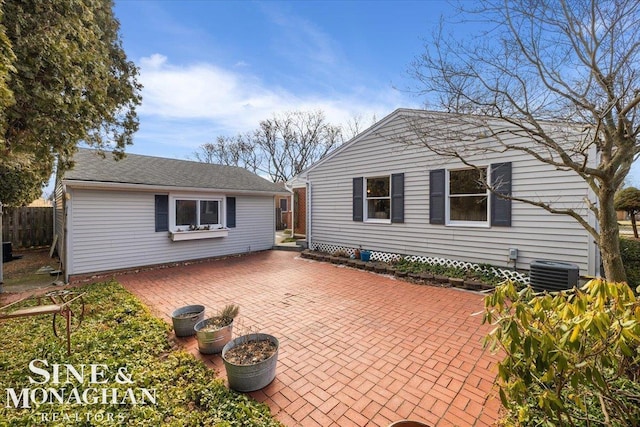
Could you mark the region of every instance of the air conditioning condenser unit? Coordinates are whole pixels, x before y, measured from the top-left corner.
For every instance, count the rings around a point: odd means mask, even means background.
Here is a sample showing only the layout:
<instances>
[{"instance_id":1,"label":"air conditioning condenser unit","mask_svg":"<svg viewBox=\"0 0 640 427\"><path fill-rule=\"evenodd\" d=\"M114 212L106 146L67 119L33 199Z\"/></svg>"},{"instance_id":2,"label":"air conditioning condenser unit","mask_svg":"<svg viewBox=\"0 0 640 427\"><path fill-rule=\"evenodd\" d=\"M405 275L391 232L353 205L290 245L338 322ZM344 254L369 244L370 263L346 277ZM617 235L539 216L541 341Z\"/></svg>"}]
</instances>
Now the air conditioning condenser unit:
<instances>
[{"instance_id":1,"label":"air conditioning condenser unit","mask_svg":"<svg viewBox=\"0 0 640 427\"><path fill-rule=\"evenodd\" d=\"M577 285L579 277L579 268L577 265L565 262L546 260L533 260L530 265L530 283L534 290L539 291L559 291L569 289Z\"/></svg>"}]
</instances>

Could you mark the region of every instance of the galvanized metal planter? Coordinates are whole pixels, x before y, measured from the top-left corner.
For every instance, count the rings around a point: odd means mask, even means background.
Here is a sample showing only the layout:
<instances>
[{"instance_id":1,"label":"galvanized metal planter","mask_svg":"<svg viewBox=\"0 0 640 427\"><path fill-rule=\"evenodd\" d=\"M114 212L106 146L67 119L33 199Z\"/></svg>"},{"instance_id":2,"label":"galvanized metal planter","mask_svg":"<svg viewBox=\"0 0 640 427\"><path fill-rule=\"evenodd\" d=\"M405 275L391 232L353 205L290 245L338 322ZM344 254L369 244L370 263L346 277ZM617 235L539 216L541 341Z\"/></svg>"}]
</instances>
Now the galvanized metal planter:
<instances>
[{"instance_id":1,"label":"galvanized metal planter","mask_svg":"<svg viewBox=\"0 0 640 427\"><path fill-rule=\"evenodd\" d=\"M406 420L402 420L400 421L396 421L389 425L389 427L431 427L428 425L418 421Z\"/></svg>"},{"instance_id":2,"label":"galvanized metal planter","mask_svg":"<svg viewBox=\"0 0 640 427\"><path fill-rule=\"evenodd\" d=\"M201 305L191 305L179 308L174 311L171 316L175 333L177 337L184 337L191 336L195 334L194 326L200 321L204 319L205 306Z\"/></svg>"},{"instance_id":3,"label":"galvanized metal planter","mask_svg":"<svg viewBox=\"0 0 640 427\"><path fill-rule=\"evenodd\" d=\"M277 338L271 335L262 333L256 333L238 337L226 344L222 351L222 357L225 367L230 388L237 391L244 392L249 392L258 390L264 388L274 380L276 373L276 369L279 347L279 342ZM276 350L274 354L266 360L250 365L238 365L228 362L224 355L231 349L248 341L261 341L264 340L269 340L276 346Z\"/></svg>"},{"instance_id":4,"label":"galvanized metal planter","mask_svg":"<svg viewBox=\"0 0 640 427\"><path fill-rule=\"evenodd\" d=\"M220 353L224 347L231 339L232 335L233 321L228 325L212 331L202 330L211 324L213 320L218 319L214 317L200 321L194 326L198 342L198 346L200 353L207 354L211 354Z\"/></svg>"}]
</instances>

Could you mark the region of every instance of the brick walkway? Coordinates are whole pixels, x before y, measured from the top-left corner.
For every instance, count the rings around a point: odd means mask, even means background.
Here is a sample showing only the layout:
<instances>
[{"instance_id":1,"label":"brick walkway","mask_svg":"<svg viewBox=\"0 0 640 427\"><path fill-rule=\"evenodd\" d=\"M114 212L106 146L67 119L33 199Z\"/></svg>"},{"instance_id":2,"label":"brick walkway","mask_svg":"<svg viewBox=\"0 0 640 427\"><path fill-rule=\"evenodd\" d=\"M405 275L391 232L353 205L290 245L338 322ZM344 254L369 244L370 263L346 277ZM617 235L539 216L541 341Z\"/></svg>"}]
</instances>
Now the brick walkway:
<instances>
[{"instance_id":1,"label":"brick walkway","mask_svg":"<svg viewBox=\"0 0 640 427\"><path fill-rule=\"evenodd\" d=\"M482 350L481 340L490 328L481 324L481 316L471 316L483 308L481 294L458 290L416 285L372 273L297 258L298 253L271 251L199 264L120 276L120 282L147 304L155 314L170 322L170 313L178 307L193 304L205 304L207 318L228 303L237 303L242 307L234 325L234 336L251 328L274 335L281 341L276 379L265 389L250 394L257 400L268 404L276 418L287 426L387 426L393 421L413 418L434 426L489 426L497 419L500 405L492 386L497 358ZM199 355L195 337L177 340L225 377L224 366L219 355Z\"/></svg>"}]
</instances>

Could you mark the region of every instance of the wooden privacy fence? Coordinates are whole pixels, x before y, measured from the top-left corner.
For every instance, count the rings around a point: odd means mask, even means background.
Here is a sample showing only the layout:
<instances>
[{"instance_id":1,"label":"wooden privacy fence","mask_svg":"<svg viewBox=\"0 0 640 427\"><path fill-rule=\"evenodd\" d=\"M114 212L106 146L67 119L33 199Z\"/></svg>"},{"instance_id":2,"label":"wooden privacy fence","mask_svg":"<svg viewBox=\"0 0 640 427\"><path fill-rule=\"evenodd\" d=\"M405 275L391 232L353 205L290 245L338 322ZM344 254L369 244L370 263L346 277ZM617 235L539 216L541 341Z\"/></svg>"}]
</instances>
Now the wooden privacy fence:
<instances>
[{"instance_id":1,"label":"wooden privacy fence","mask_svg":"<svg viewBox=\"0 0 640 427\"><path fill-rule=\"evenodd\" d=\"M2 219L2 241L12 243L13 248L25 248L41 246L50 246L53 239L53 207L20 207L16 208L4 207Z\"/></svg>"},{"instance_id":2,"label":"wooden privacy fence","mask_svg":"<svg viewBox=\"0 0 640 427\"><path fill-rule=\"evenodd\" d=\"M278 208L275 209L275 214L276 222L275 226L278 231L282 230L286 229L285 228L282 216L282 209L278 207Z\"/></svg>"}]
</instances>

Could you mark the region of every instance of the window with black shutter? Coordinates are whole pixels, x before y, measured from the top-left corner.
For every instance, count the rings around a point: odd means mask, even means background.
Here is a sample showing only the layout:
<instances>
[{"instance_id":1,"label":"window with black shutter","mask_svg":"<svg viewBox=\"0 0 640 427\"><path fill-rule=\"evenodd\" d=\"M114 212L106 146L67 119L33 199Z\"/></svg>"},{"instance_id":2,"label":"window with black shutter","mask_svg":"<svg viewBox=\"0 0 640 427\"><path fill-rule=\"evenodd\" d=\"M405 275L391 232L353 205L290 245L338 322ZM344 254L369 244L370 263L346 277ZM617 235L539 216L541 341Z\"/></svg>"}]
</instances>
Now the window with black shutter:
<instances>
[{"instance_id":1,"label":"window with black shutter","mask_svg":"<svg viewBox=\"0 0 640 427\"><path fill-rule=\"evenodd\" d=\"M352 201L352 211L353 221L359 222L363 222L363 177L353 178Z\"/></svg>"},{"instance_id":2,"label":"window with black shutter","mask_svg":"<svg viewBox=\"0 0 640 427\"><path fill-rule=\"evenodd\" d=\"M226 197L226 222L227 228L236 228L236 197Z\"/></svg>"},{"instance_id":3,"label":"window with black shutter","mask_svg":"<svg viewBox=\"0 0 640 427\"><path fill-rule=\"evenodd\" d=\"M393 174L391 177L391 223L404 223L404 176L403 172L398 174Z\"/></svg>"},{"instance_id":4,"label":"window with black shutter","mask_svg":"<svg viewBox=\"0 0 640 427\"><path fill-rule=\"evenodd\" d=\"M168 195L155 195L155 232L169 231L169 206Z\"/></svg>"},{"instance_id":5,"label":"window with black shutter","mask_svg":"<svg viewBox=\"0 0 640 427\"><path fill-rule=\"evenodd\" d=\"M430 171L429 194L429 220L430 224L445 224L445 169L439 169Z\"/></svg>"},{"instance_id":6,"label":"window with black shutter","mask_svg":"<svg viewBox=\"0 0 640 427\"><path fill-rule=\"evenodd\" d=\"M499 195L510 196L512 191L512 165L511 162L491 164L491 184L493 191L491 195L491 226L497 226L510 227L512 213L511 200L506 198L501 197Z\"/></svg>"}]
</instances>

